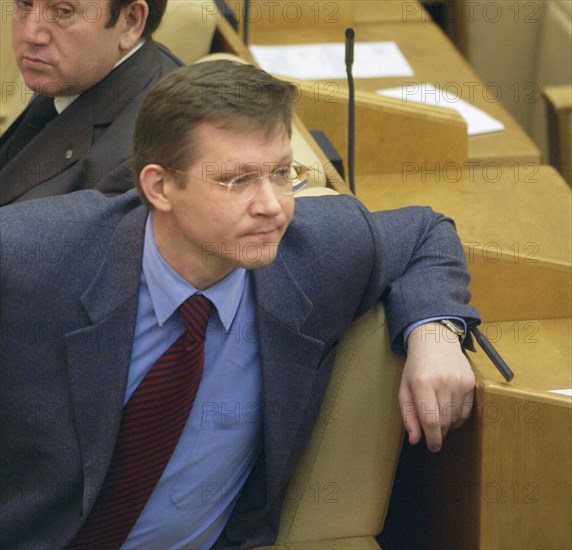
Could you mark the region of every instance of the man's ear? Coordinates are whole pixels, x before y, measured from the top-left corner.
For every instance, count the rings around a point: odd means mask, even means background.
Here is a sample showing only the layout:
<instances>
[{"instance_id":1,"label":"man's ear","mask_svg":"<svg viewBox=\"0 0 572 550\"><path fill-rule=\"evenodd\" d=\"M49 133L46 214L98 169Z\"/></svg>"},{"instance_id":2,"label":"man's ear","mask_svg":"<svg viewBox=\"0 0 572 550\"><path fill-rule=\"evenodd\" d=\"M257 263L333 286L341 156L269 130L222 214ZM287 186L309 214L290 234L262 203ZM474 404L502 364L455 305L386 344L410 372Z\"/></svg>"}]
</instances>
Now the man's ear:
<instances>
[{"instance_id":1,"label":"man's ear","mask_svg":"<svg viewBox=\"0 0 572 550\"><path fill-rule=\"evenodd\" d=\"M118 23L121 27L120 48L123 52L128 52L136 45L144 30L149 11L146 0L135 0L123 8L120 13Z\"/></svg>"},{"instance_id":2,"label":"man's ear","mask_svg":"<svg viewBox=\"0 0 572 550\"><path fill-rule=\"evenodd\" d=\"M168 187L175 185L173 173L172 174L159 165L155 164L148 164L141 171L139 177L140 186L143 193L153 209L164 212L171 211L171 202L169 198Z\"/></svg>"}]
</instances>

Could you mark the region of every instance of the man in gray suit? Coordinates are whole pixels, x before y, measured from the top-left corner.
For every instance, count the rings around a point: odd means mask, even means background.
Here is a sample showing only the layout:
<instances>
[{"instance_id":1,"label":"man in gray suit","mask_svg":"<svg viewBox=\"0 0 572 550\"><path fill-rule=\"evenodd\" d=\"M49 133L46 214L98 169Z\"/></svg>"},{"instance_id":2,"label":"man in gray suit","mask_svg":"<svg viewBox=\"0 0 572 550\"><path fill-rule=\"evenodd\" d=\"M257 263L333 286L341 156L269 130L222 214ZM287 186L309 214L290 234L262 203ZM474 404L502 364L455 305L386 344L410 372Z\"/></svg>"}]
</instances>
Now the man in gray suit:
<instances>
[{"instance_id":1,"label":"man in gray suit","mask_svg":"<svg viewBox=\"0 0 572 550\"><path fill-rule=\"evenodd\" d=\"M26 83L36 94L26 109L0 138L0 206L34 198L63 194L81 189L96 188L107 194L118 194L134 186L129 160L133 129L138 110L145 96L159 79L182 64L162 46L153 42L151 35L160 23L167 0L79 0L72 2L54 2L50 0L22 0L15 3L12 25L14 54Z\"/></svg>"},{"instance_id":2,"label":"man in gray suit","mask_svg":"<svg viewBox=\"0 0 572 550\"><path fill-rule=\"evenodd\" d=\"M274 542L285 490L307 442L325 393L338 341L353 320L382 299L386 307L393 350L407 354L399 396L411 444L424 436L430 449L437 452L448 429L465 421L473 402L474 376L461 348L472 344L452 333L440 320L454 320L466 329L480 321L470 305L463 251L451 221L425 207L369 214L353 196L297 198L295 210L293 193L304 185L306 169L293 161L290 145L293 87L249 65L220 61L184 67L166 77L145 100L135 129L134 162L138 172L140 201L135 190L113 199L91 190L3 208L1 223L2 439L2 548L249 548ZM189 297L213 305L204 336L204 369L192 410L184 415L184 427L147 494L139 486L151 477L148 455L162 450L169 435L138 427L126 450L138 449L129 460L115 459L122 453L127 413L150 375L184 334L188 314L182 312ZM164 405L167 379L148 396L157 400L143 411L142 422L151 422ZM143 462L132 492L116 481L117 472L126 475ZM126 526L124 518L142 497L141 509ZM454 418L443 411L459 411Z\"/></svg>"}]
</instances>

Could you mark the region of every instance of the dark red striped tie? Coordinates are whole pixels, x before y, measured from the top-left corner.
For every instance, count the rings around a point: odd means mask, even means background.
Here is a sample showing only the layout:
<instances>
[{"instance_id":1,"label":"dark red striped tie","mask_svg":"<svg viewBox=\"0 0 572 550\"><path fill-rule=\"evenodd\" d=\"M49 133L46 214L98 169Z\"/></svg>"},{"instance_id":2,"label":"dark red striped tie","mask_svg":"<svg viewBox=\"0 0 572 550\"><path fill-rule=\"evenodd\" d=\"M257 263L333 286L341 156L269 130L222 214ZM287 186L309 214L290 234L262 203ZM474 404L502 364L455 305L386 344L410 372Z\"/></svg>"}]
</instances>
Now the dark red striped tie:
<instances>
[{"instance_id":1,"label":"dark red striped tie","mask_svg":"<svg viewBox=\"0 0 572 550\"><path fill-rule=\"evenodd\" d=\"M202 377L204 357L204 341L207 322L213 307L212 303L202 295L193 295L179 308L186 330L157 361L145 376L124 408L117 440L109 469L101 491L86 521L79 532L69 545L67 549L85 549L89 548L110 550L121 546L134 525L163 472L173 452L188 418Z\"/></svg>"}]
</instances>

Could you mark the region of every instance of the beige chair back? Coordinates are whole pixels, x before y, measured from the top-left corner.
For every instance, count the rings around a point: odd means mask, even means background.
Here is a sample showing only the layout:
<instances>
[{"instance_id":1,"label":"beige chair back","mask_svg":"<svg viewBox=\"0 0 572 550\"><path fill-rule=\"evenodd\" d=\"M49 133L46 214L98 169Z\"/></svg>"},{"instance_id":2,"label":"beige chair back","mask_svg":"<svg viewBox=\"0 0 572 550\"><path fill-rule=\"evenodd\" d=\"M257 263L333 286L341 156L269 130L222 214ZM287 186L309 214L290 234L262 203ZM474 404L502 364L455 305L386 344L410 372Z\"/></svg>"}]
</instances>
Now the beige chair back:
<instances>
[{"instance_id":1,"label":"beige chair back","mask_svg":"<svg viewBox=\"0 0 572 550\"><path fill-rule=\"evenodd\" d=\"M217 10L214 2L207 0L169 0L161 24L152 37L167 47L186 64L191 64L209 53L216 26L217 17L211 14Z\"/></svg>"},{"instance_id":2,"label":"beige chair back","mask_svg":"<svg viewBox=\"0 0 572 550\"><path fill-rule=\"evenodd\" d=\"M385 311L382 302L354 322L340 340L332 372L322 407L308 446L290 483L280 520L279 534L275 545L266 548L290 550L360 550L380 549L374 537L381 531L386 515L404 434L402 420L397 398L404 360L391 351ZM337 193L333 189L303 189L298 198Z\"/></svg>"},{"instance_id":3,"label":"beige chair back","mask_svg":"<svg viewBox=\"0 0 572 550\"><path fill-rule=\"evenodd\" d=\"M0 134L4 132L23 110L33 95L33 91L26 87L22 76L16 63L12 47L11 40L12 33L11 30L12 16L3 12L3 16L0 22L0 82L1 86L0 109ZM2 8L6 7L4 1Z\"/></svg>"},{"instance_id":4,"label":"beige chair back","mask_svg":"<svg viewBox=\"0 0 572 550\"><path fill-rule=\"evenodd\" d=\"M340 342L333 371L318 421L313 431L310 443L292 481L282 514L277 544L316 540L373 536L380 532L386 515L404 432L397 397L402 370L403 360L391 352L384 307L380 304L353 323Z\"/></svg>"}]
</instances>

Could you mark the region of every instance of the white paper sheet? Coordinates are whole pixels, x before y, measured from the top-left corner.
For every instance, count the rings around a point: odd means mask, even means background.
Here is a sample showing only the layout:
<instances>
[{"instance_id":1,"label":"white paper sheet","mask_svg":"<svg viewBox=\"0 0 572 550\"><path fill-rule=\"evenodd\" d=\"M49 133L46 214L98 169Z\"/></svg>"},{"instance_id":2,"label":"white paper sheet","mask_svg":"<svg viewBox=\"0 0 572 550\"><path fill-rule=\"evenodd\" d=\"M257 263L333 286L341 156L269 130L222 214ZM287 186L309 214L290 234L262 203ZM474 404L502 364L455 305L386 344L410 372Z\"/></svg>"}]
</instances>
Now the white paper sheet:
<instances>
[{"instance_id":1,"label":"white paper sheet","mask_svg":"<svg viewBox=\"0 0 572 550\"><path fill-rule=\"evenodd\" d=\"M346 78L344 43L321 43L319 44L275 46L265 46L251 45L250 50L258 64L267 72L293 78L304 80ZM395 42L367 42L354 44L354 63L352 68L353 78L366 78L400 76L413 76L413 71Z\"/></svg>"},{"instance_id":2,"label":"white paper sheet","mask_svg":"<svg viewBox=\"0 0 572 550\"><path fill-rule=\"evenodd\" d=\"M559 390L550 390L550 393L560 394L562 395L571 396L572 398L572 389L563 389Z\"/></svg>"},{"instance_id":3,"label":"white paper sheet","mask_svg":"<svg viewBox=\"0 0 572 550\"><path fill-rule=\"evenodd\" d=\"M504 126L501 122L479 109L468 103L446 90L438 90L433 85L425 83L417 84L411 83L402 87L383 90L377 90L377 93L384 96L400 99L405 102L409 101L447 108L456 110L463 117L467 124L469 136L500 131L504 130Z\"/></svg>"}]
</instances>

